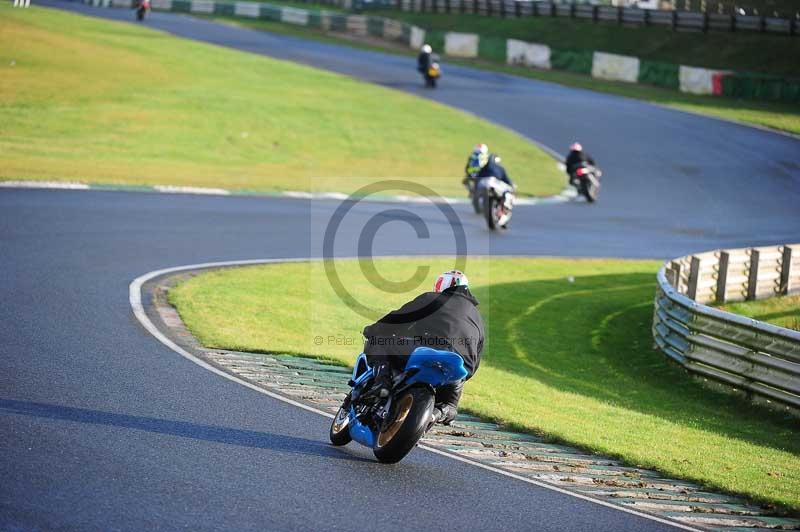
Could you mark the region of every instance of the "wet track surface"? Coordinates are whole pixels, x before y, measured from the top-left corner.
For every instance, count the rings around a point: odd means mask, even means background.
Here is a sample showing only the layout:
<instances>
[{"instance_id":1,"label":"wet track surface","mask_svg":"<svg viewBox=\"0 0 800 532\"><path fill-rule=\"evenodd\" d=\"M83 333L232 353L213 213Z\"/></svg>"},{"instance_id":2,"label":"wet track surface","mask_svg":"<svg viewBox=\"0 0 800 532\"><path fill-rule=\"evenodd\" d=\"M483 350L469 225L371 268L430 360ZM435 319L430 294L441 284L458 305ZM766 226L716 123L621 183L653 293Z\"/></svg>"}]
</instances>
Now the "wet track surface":
<instances>
[{"instance_id":1,"label":"wet track surface","mask_svg":"<svg viewBox=\"0 0 800 532\"><path fill-rule=\"evenodd\" d=\"M164 267L209 261L317 255L311 244L336 207L335 202L97 192L0 190L0 446L0 529L341 529L451 529L654 530L668 526L508 479L420 450L396 467L379 466L360 448L332 449L326 444L328 420L230 383L175 355L148 335L132 318L127 285L140 274ZM242 30L177 15L154 13L148 24L174 33L328 68L431 97L473 111L558 149L567 145L577 130L607 172L601 202L593 206L577 203L519 208L512 231L492 238L464 204L456 207L468 237L470 253L545 254L664 258L715 247L797 241L800 234L800 172L795 162L800 140L658 108L643 103L458 67L447 67L442 88L434 94L419 89L411 59ZM442 253L437 243L453 237L433 206L415 205L407 208L429 222L431 238L421 240L404 224L385 225L377 254ZM130 21L132 11L91 9L74 3L59 6ZM353 215L355 228L387 207L362 203Z\"/></svg>"}]
</instances>

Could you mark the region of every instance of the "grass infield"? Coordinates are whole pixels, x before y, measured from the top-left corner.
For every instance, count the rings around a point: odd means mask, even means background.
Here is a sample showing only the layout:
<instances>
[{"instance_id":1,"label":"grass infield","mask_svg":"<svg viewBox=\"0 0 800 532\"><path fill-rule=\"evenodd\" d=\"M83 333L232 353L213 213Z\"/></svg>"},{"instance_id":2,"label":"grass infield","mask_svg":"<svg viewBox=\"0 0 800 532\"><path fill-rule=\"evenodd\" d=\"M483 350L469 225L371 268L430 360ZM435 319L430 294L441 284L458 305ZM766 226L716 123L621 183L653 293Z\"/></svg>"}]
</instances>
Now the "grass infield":
<instances>
[{"instance_id":1,"label":"grass infield","mask_svg":"<svg viewBox=\"0 0 800 532\"><path fill-rule=\"evenodd\" d=\"M560 192L565 179L550 156L517 134L447 106L316 69L174 37L134 25L100 20L37 7L21 11L0 3L0 31L4 45L0 49L0 179L63 180L110 184L203 186L260 191L301 190L351 192L378 179L397 178L425 184L441 195L465 195L460 179L469 150L477 142L487 142L502 156L523 195L546 195Z\"/></svg>"},{"instance_id":2,"label":"grass infield","mask_svg":"<svg viewBox=\"0 0 800 532\"><path fill-rule=\"evenodd\" d=\"M800 331L800 295L788 296L778 297L757 301L748 301L725 304L720 307L721 309L777 325L783 327Z\"/></svg>"},{"instance_id":3,"label":"grass infield","mask_svg":"<svg viewBox=\"0 0 800 532\"><path fill-rule=\"evenodd\" d=\"M487 346L479 373L466 386L462 406L475 413L520 429L624 459L627 463L657 469L669 475L695 480L711 487L800 510L800 446L795 419L750 405L746 401L703 387L652 349L651 325L656 272L660 264L650 261L535 259L469 259L466 267L487 325ZM364 344L360 332L373 319L355 313L331 290L320 263L299 263L223 270L197 276L170 291L170 299L192 332L207 346L259 352L294 353L352 363ZM377 273L390 280L409 279L419 266L427 269L425 285L399 293L388 293L367 283L357 260L335 262L344 286L364 304L375 307L376 316L395 308L431 284L437 272L454 266L446 260L419 258L376 260Z\"/></svg>"}]
</instances>

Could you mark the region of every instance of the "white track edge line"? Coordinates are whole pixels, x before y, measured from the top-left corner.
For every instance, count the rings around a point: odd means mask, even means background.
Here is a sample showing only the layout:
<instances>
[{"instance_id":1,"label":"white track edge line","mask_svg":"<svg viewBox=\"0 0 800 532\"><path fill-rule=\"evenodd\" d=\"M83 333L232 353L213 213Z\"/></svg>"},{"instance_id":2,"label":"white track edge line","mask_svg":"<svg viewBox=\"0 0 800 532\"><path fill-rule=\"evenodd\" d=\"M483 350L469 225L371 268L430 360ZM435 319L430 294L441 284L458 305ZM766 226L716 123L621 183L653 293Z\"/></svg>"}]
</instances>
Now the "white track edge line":
<instances>
[{"instance_id":1,"label":"white track edge line","mask_svg":"<svg viewBox=\"0 0 800 532\"><path fill-rule=\"evenodd\" d=\"M142 326L161 343L186 359L215 374L245 387L301 409L332 419L334 415L267 390L221 370L183 349L167 337L154 325L145 312L142 302L142 288L146 282L163 275L184 271L238 266L300 262L308 262L316 259L310 258L275 258L203 263L166 268L149 272L133 280L129 286L129 300L133 313ZM421 444L419 447L430 452L530 484L589 502L681 529L696 532L704 532L703 529L694 528L684 524L614 504L532 479L485 464L468 459L452 453Z\"/></svg>"},{"instance_id":2,"label":"white track edge line","mask_svg":"<svg viewBox=\"0 0 800 532\"><path fill-rule=\"evenodd\" d=\"M0 189L72 190L76 191L146 193L168 195L242 197L268 199L306 199L316 201L343 201L348 199L347 194L336 192L327 192L315 193L303 191L286 191L273 194L243 193L239 191L217 188L191 187L168 185L154 185L143 188L121 186L110 188L102 184L86 184L82 183L26 180L14 180L4 181L0 180ZM438 197L396 195L392 196L365 196L358 200L370 203L397 203L466 205L470 203L469 198L455 197ZM518 206L533 206L568 202L578 196L573 187L568 185L559 192L548 196L528 196L517 198L514 203Z\"/></svg>"}]
</instances>

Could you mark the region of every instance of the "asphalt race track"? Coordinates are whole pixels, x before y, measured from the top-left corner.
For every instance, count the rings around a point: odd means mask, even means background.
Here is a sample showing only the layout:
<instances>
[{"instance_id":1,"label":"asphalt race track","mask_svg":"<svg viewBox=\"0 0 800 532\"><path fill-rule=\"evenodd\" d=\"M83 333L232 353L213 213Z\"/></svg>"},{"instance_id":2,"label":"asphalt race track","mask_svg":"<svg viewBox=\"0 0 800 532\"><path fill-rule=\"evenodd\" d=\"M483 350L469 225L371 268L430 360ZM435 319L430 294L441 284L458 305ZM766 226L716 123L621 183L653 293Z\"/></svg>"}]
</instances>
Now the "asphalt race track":
<instances>
[{"instance_id":1,"label":"asphalt race track","mask_svg":"<svg viewBox=\"0 0 800 532\"><path fill-rule=\"evenodd\" d=\"M526 484L418 449L398 466L377 465L367 450L354 446L336 450L327 444L328 420L221 379L171 352L142 329L131 314L127 288L133 278L155 269L202 262L256 258L317 256L314 243L336 207L336 202L133 193L0 189L0 498L0 530L280 529L637 530L669 529L667 525ZM510 232L491 237L465 204L456 207L473 253L586 255L664 258L715 247L800 241L800 140L654 107L639 102L447 65L441 91L423 93L410 59L232 28L178 15L153 13L148 25L182 35L321 66L427 96L479 113L555 148L564 148L577 132L607 172L600 203L590 206L579 202L517 209ZM451 229L430 205L404 206L428 223L432 238L420 239L402 222L383 226L377 254L442 253L440 242L452 240ZM385 212L386 204L370 203L355 208L346 232ZM78 4L57 4L73 10L131 21L132 11L92 9Z\"/></svg>"},{"instance_id":2,"label":"asphalt race track","mask_svg":"<svg viewBox=\"0 0 800 532\"><path fill-rule=\"evenodd\" d=\"M566 153L568 145L577 138L605 171L600 203L587 210L585 205L572 206L557 227L586 231L598 224L605 226L591 238L604 238L604 255L671 256L682 252L706 250L712 241L729 247L784 242L800 235L800 139L657 107L643 102L506 75L444 64L440 90L424 90L413 59L239 28L173 13L151 13L146 26L181 36L323 68L434 99L468 111L508 127L561 153ZM87 14L130 22L134 21L131 10L94 8L78 3L44 0L41 5L53 5ZM630 242L627 233L633 227L646 230L654 247L642 251L643 242ZM669 247L671 232L691 236L691 249ZM569 248L569 252L598 255L598 250L585 251L581 241ZM548 227L534 222L537 233L548 233ZM521 225L515 212L515 226ZM516 251L529 252L527 246Z\"/></svg>"}]
</instances>

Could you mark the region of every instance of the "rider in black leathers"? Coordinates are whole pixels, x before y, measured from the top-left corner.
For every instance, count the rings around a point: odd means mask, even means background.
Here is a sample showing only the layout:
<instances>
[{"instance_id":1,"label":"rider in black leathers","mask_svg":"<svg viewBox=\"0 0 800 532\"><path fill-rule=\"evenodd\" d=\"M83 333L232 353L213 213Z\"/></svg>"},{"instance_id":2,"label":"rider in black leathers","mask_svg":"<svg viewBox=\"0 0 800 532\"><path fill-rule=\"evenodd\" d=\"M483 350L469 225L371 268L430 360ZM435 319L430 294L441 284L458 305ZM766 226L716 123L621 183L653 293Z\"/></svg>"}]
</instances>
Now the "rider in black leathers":
<instances>
[{"instance_id":1,"label":"rider in black leathers","mask_svg":"<svg viewBox=\"0 0 800 532\"><path fill-rule=\"evenodd\" d=\"M566 172L570 180L571 184L575 185L575 171L585 163L595 167L595 161L589 154L585 152L580 144L576 142L570 146L570 151L565 160Z\"/></svg>"},{"instance_id":2,"label":"rider in black leathers","mask_svg":"<svg viewBox=\"0 0 800 532\"><path fill-rule=\"evenodd\" d=\"M465 179L474 178L477 182L484 178L493 176L513 187L513 182L502 165L499 161L499 157L494 154L488 152L488 147L484 144L479 144L474 148L469 157L465 169Z\"/></svg>"},{"instance_id":3,"label":"rider in black leathers","mask_svg":"<svg viewBox=\"0 0 800 532\"><path fill-rule=\"evenodd\" d=\"M420 73L426 75L432 61L432 49L430 45L424 44L421 48L420 54L418 56L417 61L418 65L417 68Z\"/></svg>"},{"instance_id":4,"label":"rider in black leathers","mask_svg":"<svg viewBox=\"0 0 800 532\"><path fill-rule=\"evenodd\" d=\"M455 271L442 274L441 278L449 279L458 277L464 280L457 285L449 286L440 292L436 291L423 293L410 302L384 316L374 324L366 327L363 332L367 340L365 353L370 364L375 370L377 382L390 382L392 370L398 372L404 369L409 356L418 346L457 352L463 358L468 374L465 380L471 378L478 369L485 339L485 326L477 308L478 302L470 292L464 274ZM436 390L435 415L439 422L449 424L456 416L464 381L441 387Z\"/></svg>"},{"instance_id":5,"label":"rider in black leathers","mask_svg":"<svg viewBox=\"0 0 800 532\"><path fill-rule=\"evenodd\" d=\"M493 176L513 187L514 185L511 179L508 175L505 169L498 160L499 158L494 154L490 154L486 165L484 165L476 175L477 182L484 178Z\"/></svg>"}]
</instances>

